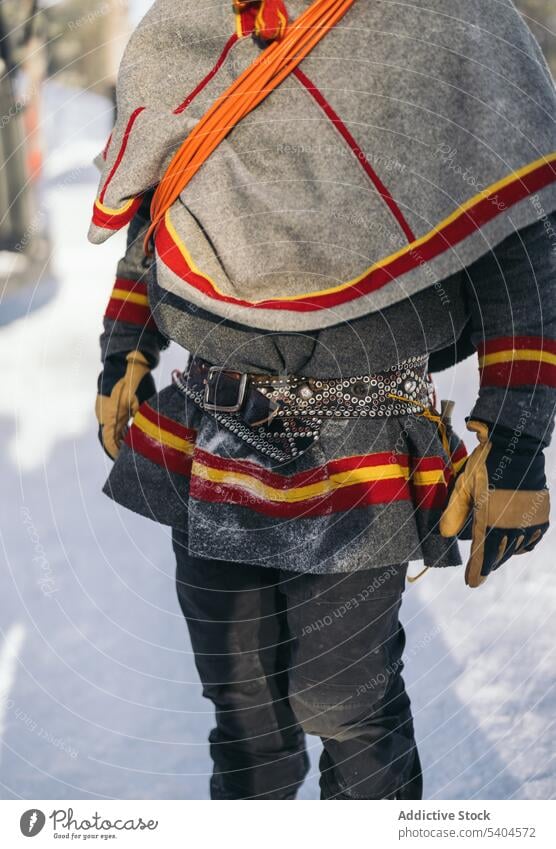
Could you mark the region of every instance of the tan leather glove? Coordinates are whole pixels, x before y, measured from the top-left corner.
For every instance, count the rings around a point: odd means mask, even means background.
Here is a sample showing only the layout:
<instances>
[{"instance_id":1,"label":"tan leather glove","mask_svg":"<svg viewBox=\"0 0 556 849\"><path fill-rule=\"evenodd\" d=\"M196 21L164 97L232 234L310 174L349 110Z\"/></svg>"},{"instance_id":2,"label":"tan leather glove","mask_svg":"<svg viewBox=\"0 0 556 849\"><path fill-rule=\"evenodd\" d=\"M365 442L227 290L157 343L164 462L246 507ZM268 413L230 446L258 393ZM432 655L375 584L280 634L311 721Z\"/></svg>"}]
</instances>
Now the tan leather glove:
<instances>
[{"instance_id":1,"label":"tan leather glove","mask_svg":"<svg viewBox=\"0 0 556 849\"><path fill-rule=\"evenodd\" d=\"M440 532L445 538L460 535L467 522L471 522L471 552L465 574L466 584L471 587L479 587L489 575L513 555L531 551L539 541L548 528L550 503L544 472L544 460L540 446L533 447L527 437L516 442L517 449L505 434L504 441L497 435L490 438L488 424L469 420L467 428L478 435L479 443L456 478L454 487L440 521Z\"/></svg>"},{"instance_id":2,"label":"tan leather glove","mask_svg":"<svg viewBox=\"0 0 556 849\"><path fill-rule=\"evenodd\" d=\"M96 400L95 411L100 428L99 435L104 448L112 459L116 459L126 432L129 421L136 413L141 402L154 393L154 384L150 375L151 367L146 357L136 349L120 359L120 369L125 373L111 386L107 374L108 370L105 363L105 370L99 379L99 393Z\"/></svg>"}]
</instances>

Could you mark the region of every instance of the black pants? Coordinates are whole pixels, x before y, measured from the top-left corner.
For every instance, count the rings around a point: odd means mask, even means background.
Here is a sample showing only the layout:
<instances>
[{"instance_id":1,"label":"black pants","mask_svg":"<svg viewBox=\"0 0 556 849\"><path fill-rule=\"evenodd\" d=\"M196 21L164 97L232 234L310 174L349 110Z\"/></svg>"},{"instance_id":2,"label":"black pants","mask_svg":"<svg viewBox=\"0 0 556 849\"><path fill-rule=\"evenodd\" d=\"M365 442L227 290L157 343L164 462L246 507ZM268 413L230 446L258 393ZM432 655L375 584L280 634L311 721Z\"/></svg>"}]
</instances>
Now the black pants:
<instances>
[{"instance_id":1,"label":"black pants","mask_svg":"<svg viewBox=\"0 0 556 849\"><path fill-rule=\"evenodd\" d=\"M309 768L304 741L305 732L320 736L323 743L320 786L322 799L421 799L422 790L421 771L415 742L409 701L401 675L405 636L397 615L405 582L406 565L327 576L300 574L265 567L194 558L187 554L185 536L174 530L178 596L188 627L204 694L215 704L216 724L209 737L214 770L210 785L212 799L293 799Z\"/></svg>"}]
</instances>

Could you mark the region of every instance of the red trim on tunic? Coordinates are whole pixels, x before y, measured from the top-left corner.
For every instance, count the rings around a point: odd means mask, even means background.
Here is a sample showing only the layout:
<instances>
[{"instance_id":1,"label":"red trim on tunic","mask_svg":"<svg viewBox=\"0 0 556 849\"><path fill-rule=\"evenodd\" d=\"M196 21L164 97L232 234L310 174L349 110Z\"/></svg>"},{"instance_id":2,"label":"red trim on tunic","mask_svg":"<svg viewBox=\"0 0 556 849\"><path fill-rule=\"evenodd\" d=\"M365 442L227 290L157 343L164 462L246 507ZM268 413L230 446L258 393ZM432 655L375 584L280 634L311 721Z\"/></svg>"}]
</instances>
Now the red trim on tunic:
<instances>
[{"instance_id":1,"label":"red trim on tunic","mask_svg":"<svg viewBox=\"0 0 556 849\"><path fill-rule=\"evenodd\" d=\"M445 505L447 489L445 484L413 486L411 482L401 478L355 483L347 487L337 489L325 495L297 502L272 502L259 497L240 487L236 487L230 484L215 484L192 475L190 485L190 496L196 500L214 503L221 503L243 507L270 517L294 519L315 517L350 511L360 507L389 504L400 501L409 501L418 509L440 509Z\"/></svg>"},{"instance_id":2,"label":"red trim on tunic","mask_svg":"<svg viewBox=\"0 0 556 849\"><path fill-rule=\"evenodd\" d=\"M190 484L190 496L200 501L215 503L222 503L245 507L253 511L277 518L306 518L326 515L339 512L346 512L354 508L379 504L392 503L396 501L411 500L411 491L405 478L398 478L354 484L311 499L298 502L273 502L265 500L242 488L222 483L216 484L193 475ZM443 485L444 495L446 490Z\"/></svg>"},{"instance_id":3,"label":"red trim on tunic","mask_svg":"<svg viewBox=\"0 0 556 849\"><path fill-rule=\"evenodd\" d=\"M163 444L152 438L137 427L132 425L128 431L124 441L131 449L157 465L165 468L174 473L190 477L192 459L190 455Z\"/></svg>"},{"instance_id":4,"label":"red trim on tunic","mask_svg":"<svg viewBox=\"0 0 556 849\"><path fill-rule=\"evenodd\" d=\"M106 160L108 152L112 138L113 133L111 132L109 135L102 152L102 157L105 161Z\"/></svg>"},{"instance_id":5,"label":"red trim on tunic","mask_svg":"<svg viewBox=\"0 0 556 849\"><path fill-rule=\"evenodd\" d=\"M451 474L446 461L441 456L432 456L415 459L406 454L399 454L392 452L379 452L366 455L356 455L330 460L326 465L288 475L273 472L248 460L231 459L211 454L197 447L194 455L196 462L219 470L245 474L277 489L285 490L326 480L333 474L382 465L396 464L409 469L410 463L414 472L443 470L447 481ZM466 448L462 441L457 447L452 457L452 462L457 462L467 456Z\"/></svg>"},{"instance_id":6,"label":"red trim on tunic","mask_svg":"<svg viewBox=\"0 0 556 849\"><path fill-rule=\"evenodd\" d=\"M293 74L313 98L341 135L351 149L354 155L403 231L409 243L415 240L415 235L393 197L370 164L361 148L347 127L314 83L297 67L293 72Z\"/></svg>"},{"instance_id":7,"label":"red trim on tunic","mask_svg":"<svg viewBox=\"0 0 556 849\"><path fill-rule=\"evenodd\" d=\"M518 350L528 349L530 350L545 351L556 355L556 339L553 339L540 336L504 336L482 341L477 347L478 352L480 356L513 349Z\"/></svg>"},{"instance_id":8,"label":"red trim on tunic","mask_svg":"<svg viewBox=\"0 0 556 849\"><path fill-rule=\"evenodd\" d=\"M327 465L288 476L277 474L248 461L217 457L196 448L194 461L211 468L249 475L262 483L283 491L329 479L331 474L393 463L408 469L411 462L413 473L438 470L444 473L444 482L433 484L416 484L412 478L408 480L402 475L391 478L352 483L320 496L311 497L295 502L271 501L252 492L246 487L232 482L214 482L193 474L191 478L190 495L200 501L233 504L276 518L297 518L319 516L350 510L358 507L407 500L420 509L440 509L446 502L447 486L452 474L443 458L436 456L415 459L405 455L398 455L387 452L347 457L329 461ZM454 463L466 456L465 446L461 443L453 454Z\"/></svg>"},{"instance_id":9,"label":"red trim on tunic","mask_svg":"<svg viewBox=\"0 0 556 849\"><path fill-rule=\"evenodd\" d=\"M137 196L126 210L122 212L115 210L110 214L105 212L99 207L95 201L93 208L92 223L96 226L107 229L118 230L130 222L133 217L140 206L141 202L141 196Z\"/></svg>"},{"instance_id":10,"label":"red trim on tunic","mask_svg":"<svg viewBox=\"0 0 556 849\"><path fill-rule=\"evenodd\" d=\"M288 475L273 472L249 460L232 459L214 455L197 448L195 454L196 462L219 470L246 474L263 483L278 489L285 490L296 487L303 486L327 480L331 474L348 471L364 467L369 467L389 464L393 461L402 466L409 467L408 455L397 455L390 452L375 453L368 455L355 455L328 461L326 465ZM437 461L441 458L431 458Z\"/></svg>"},{"instance_id":11,"label":"red trim on tunic","mask_svg":"<svg viewBox=\"0 0 556 849\"><path fill-rule=\"evenodd\" d=\"M181 114L205 87L220 69L233 45L239 40L239 36L235 32L227 41L223 49L214 66L183 101L180 105L173 110L173 114Z\"/></svg>"},{"instance_id":12,"label":"red trim on tunic","mask_svg":"<svg viewBox=\"0 0 556 849\"><path fill-rule=\"evenodd\" d=\"M427 241L393 259L385 265L371 270L358 281L340 291L307 297L302 300L269 300L252 302L219 293L207 278L192 271L166 228L165 221L161 221L157 231L156 244L158 256L174 273L193 287L214 300L247 308L299 312L310 312L320 309L332 308L366 295L383 287L392 281L447 251L510 207L555 181L556 172L550 162L545 164L489 195L483 197L472 207L463 211L440 229L436 230Z\"/></svg>"},{"instance_id":13,"label":"red trim on tunic","mask_svg":"<svg viewBox=\"0 0 556 849\"><path fill-rule=\"evenodd\" d=\"M146 402L140 406L140 413L149 421L161 429L166 430L174 435L193 443L197 440L197 431L186 427L180 424L174 420L162 414Z\"/></svg>"},{"instance_id":14,"label":"red trim on tunic","mask_svg":"<svg viewBox=\"0 0 556 849\"><path fill-rule=\"evenodd\" d=\"M105 194L109 184L121 162L125 152L133 126L139 115L147 108L143 106L137 108L132 112L125 129L118 154L106 180L99 196L99 201L103 204Z\"/></svg>"},{"instance_id":15,"label":"red trim on tunic","mask_svg":"<svg viewBox=\"0 0 556 849\"><path fill-rule=\"evenodd\" d=\"M540 361L511 360L507 362L484 366L480 370L480 382L482 387L494 386L499 387L507 387L543 385L549 387L556 388L556 366L551 364Z\"/></svg>"}]
</instances>

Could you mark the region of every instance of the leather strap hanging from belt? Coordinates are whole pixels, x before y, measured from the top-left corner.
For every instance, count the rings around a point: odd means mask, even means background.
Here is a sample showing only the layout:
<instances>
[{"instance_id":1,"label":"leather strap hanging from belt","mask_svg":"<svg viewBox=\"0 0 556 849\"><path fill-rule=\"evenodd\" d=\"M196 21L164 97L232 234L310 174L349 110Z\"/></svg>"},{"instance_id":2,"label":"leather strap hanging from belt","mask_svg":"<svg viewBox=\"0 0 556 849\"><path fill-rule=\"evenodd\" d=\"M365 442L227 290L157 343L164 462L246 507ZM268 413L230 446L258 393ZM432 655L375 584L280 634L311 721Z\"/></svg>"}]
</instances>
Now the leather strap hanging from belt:
<instances>
[{"instance_id":1,"label":"leather strap hanging from belt","mask_svg":"<svg viewBox=\"0 0 556 849\"><path fill-rule=\"evenodd\" d=\"M181 145L171 160L154 193L151 205L151 225L144 242L145 252L149 251L150 239L158 224L192 178L215 149L239 121L257 107L297 66L349 9L355 0L315 0L309 8L290 24L284 23L281 31L283 35L266 47L248 67L213 103Z\"/></svg>"}]
</instances>

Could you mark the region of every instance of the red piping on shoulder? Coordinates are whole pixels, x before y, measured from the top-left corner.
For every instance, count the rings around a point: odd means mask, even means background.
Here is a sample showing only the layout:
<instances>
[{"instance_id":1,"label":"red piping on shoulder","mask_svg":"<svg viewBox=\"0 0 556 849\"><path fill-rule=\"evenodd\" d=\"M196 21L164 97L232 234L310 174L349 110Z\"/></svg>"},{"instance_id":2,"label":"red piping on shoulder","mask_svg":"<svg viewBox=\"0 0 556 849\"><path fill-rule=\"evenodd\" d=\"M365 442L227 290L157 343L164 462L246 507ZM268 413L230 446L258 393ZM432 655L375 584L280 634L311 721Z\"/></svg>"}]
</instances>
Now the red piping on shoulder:
<instances>
[{"instance_id":1,"label":"red piping on shoulder","mask_svg":"<svg viewBox=\"0 0 556 849\"><path fill-rule=\"evenodd\" d=\"M138 117L146 107L142 106L135 109L131 115L126 126L118 154L113 166L105 182L99 197L99 201L103 204L106 191L120 164L125 153L131 131L135 122Z\"/></svg>"},{"instance_id":2,"label":"red piping on shoulder","mask_svg":"<svg viewBox=\"0 0 556 849\"><path fill-rule=\"evenodd\" d=\"M221 53L212 69L207 74L187 96L180 105L173 110L173 114L181 114L191 103L217 73L221 67L233 45L240 39L235 32L227 41Z\"/></svg>"},{"instance_id":3,"label":"red piping on shoulder","mask_svg":"<svg viewBox=\"0 0 556 849\"><path fill-rule=\"evenodd\" d=\"M348 129L317 87L298 67L292 72L321 108L350 147L358 161L403 231L409 243L413 242L416 238L404 216L389 191L371 166L357 142Z\"/></svg>"}]
</instances>

